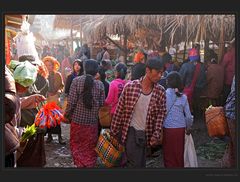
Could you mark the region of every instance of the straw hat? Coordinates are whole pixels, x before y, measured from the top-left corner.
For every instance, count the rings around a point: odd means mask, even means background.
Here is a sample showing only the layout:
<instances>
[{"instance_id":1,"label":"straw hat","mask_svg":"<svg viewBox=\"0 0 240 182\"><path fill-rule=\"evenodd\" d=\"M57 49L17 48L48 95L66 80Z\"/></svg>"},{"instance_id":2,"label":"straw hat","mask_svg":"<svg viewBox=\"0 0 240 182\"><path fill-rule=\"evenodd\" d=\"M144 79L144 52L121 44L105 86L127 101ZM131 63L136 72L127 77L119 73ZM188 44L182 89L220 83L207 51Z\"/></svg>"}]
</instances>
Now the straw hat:
<instances>
[{"instance_id":1,"label":"straw hat","mask_svg":"<svg viewBox=\"0 0 240 182\"><path fill-rule=\"evenodd\" d=\"M54 71L58 71L60 67L60 64L57 60L57 59L51 56L47 56L43 58L43 61L45 65L46 63L46 62L50 61L54 66Z\"/></svg>"}]
</instances>

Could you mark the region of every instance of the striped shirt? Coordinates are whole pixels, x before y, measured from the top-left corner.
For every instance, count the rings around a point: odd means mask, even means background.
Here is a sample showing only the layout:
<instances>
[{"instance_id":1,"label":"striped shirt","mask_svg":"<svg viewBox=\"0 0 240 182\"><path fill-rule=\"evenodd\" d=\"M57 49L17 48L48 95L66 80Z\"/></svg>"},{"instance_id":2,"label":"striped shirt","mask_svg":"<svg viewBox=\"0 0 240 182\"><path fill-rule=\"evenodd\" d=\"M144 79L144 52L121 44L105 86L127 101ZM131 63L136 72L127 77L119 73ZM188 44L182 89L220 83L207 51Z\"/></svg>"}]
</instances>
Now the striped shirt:
<instances>
[{"instance_id":1,"label":"striped shirt","mask_svg":"<svg viewBox=\"0 0 240 182\"><path fill-rule=\"evenodd\" d=\"M180 128L189 127L192 125L193 121L193 117L191 114L188 103L187 96L183 94L181 97L177 97L175 93L175 90L171 88L168 88L166 91L166 99L167 111L167 115L165 120L163 124L163 127L168 128Z\"/></svg>"},{"instance_id":2,"label":"striped shirt","mask_svg":"<svg viewBox=\"0 0 240 182\"><path fill-rule=\"evenodd\" d=\"M104 86L102 82L97 80L94 80L94 85L92 91L93 98L92 105L92 109L88 109L84 106L83 102L83 98L82 94L86 77L85 75L77 77L72 81L68 97L68 101L65 115L69 115L69 113L71 117L71 121L82 124L96 124L98 121L98 111L100 107L104 104L105 96L104 90Z\"/></svg>"},{"instance_id":3,"label":"striped shirt","mask_svg":"<svg viewBox=\"0 0 240 182\"><path fill-rule=\"evenodd\" d=\"M128 82L125 86L123 91L121 95L114 115L113 116L111 124L111 135L117 136L120 131L122 135L121 138L122 143L125 144L129 127L131 122L135 106L142 92L142 87L139 79L134 81ZM146 131L145 129L147 140L147 145L150 146L151 139L156 141L160 141L160 138L162 130L162 124L166 114L166 97L164 88L158 84L154 84L153 91L152 89L152 94L147 110L148 108L146 119Z\"/></svg>"}]
</instances>

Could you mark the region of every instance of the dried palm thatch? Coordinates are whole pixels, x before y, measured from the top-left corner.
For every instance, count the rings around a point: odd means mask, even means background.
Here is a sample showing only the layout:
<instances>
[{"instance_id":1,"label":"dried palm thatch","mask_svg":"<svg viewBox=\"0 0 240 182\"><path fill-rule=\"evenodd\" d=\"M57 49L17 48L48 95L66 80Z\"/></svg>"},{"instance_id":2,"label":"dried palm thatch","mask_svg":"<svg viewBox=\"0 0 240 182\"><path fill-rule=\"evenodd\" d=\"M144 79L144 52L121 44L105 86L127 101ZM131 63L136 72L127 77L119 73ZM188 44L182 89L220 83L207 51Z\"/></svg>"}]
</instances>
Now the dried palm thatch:
<instances>
[{"instance_id":1,"label":"dried palm thatch","mask_svg":"<svg viewBox=\"0 0 240 182\"><path fill-rule=\"evenodd\" d=\"M83 23L89 20L90 18L89 14L88 16L84 15L56 15L56 17L55 17L53 25L54 29L79 29L81 27L81 23Z\"/></svg>"},{"instance_id":2,"label":"dried palm thatch","mask_svg":"<svg viewBox=\"0 0 240 182\"><path fill-rule=\"evenodd\" d=\"M229 40L234 37L235 29L235 15L102 15L102 18L96 18L91 24L90 22L83 25L84 35L88 37L93 40L100 40L107 34L126 34L130 35L135 36L139 31L149 29L150 36L154 31L155 37L160 37L154 42L156 43L160 42L163 35L168 38L167 42L174 43L172 42L189 41L199 41L206 38L210 39L214 41L218 41L221 32L220 28L221 20L224 19L224 26L225 36L227 40ZM139 37L139 39L149 39L146 33L143 37ZM147 40L144 42L148 42Z\"/></svg>"},{"instance_id":3,"label":"dried palm thatch","mask_svg":"<svg viewBox=\"0 0 240 182\"><path fill-rule=\"evenodd\" d=\"M54 28L71 29L78 29L83 31L85 38L90 41L98 41L104 39L106 35L128 35L129 38L135 41L140 41L146 44L151 44L152 47L156 47L163 40L169 44L178 43L182 41L197 41L209 39L218 42L220 35L220 25L223 19L225 35L225 40L230 40L234 37L235 29L235 15L57 15L54 22Z\"/></svg>"}]
</instances>

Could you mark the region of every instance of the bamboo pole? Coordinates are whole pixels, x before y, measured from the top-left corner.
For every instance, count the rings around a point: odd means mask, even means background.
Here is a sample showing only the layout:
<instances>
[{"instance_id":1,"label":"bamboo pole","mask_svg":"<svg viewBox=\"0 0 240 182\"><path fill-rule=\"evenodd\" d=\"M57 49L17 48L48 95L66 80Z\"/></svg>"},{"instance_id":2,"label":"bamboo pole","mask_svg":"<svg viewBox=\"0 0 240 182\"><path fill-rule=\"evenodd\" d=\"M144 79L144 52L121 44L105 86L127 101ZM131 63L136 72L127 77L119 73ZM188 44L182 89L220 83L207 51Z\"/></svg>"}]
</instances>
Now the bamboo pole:
<instances>
[{"instance_id":1,"label":"bamboo pole","mask_svg":"<svg viewBox=\"0 0 240 182\"><path fill-rule=\"evenodd\" d=\"M187 47L187 42L185 40L184 45L183 58L183 62L185 59L185 54Z\"/></svg>"},{"instance_id":2,"label":"bamboo pole","mask_svg":"<svg viewBox=\"0 0 240 182\"><path fill-rule=\"evenodd\" d=\"M106 38L115 45L122 51L124 52L125 51L123 47L122 47L117 43L110 38L110 37L106 35Z\"/></svg>"},{"instance_id":3,"label":"bamboo pole","mask_svg":"<svg viewBox=\"0 0 240 182\"><path fill-rule=\"evenodd\" d=\"M81 21L80 28L80 43L82 47L83 43L83 41L82 43L83 39L83 34L82 27L82 23Z\"/></svg>"},{"instance_id":4,"label":"bamboo pole","mask_svg":"<svg viewBox=\"0 0 240 182\"><path fill-rule=\"evenodd\" d=\"M224 29L224 16L221 21L220 35L219 42L224 42L224 38L225 34ZM219 48L219 52L218 63L221 63L224 51L224 48L225 44L220 44Z\"/></svg>"},{"instance_id":5,"label":"bamboo pole","mask_svg":"<svg viewBox=\"0 0 240 182\"><path fill-rule=\"evenodd\" d=\"M71 22L71 29L70 33L71 39L70 54L73 55L73 26Z\"/></svg>"},{"instance_id":6,"label":"bamboo pole","mask_svg":"<svg viewBox=\"0 0 240 182\"><path fill-rule=\"evenodd\" d=\"M124 34L124 56L125 64L127 64L127 53L128 55L127 46L127 38L128 36L126 32Z\"/></svg>"}]
</instances>

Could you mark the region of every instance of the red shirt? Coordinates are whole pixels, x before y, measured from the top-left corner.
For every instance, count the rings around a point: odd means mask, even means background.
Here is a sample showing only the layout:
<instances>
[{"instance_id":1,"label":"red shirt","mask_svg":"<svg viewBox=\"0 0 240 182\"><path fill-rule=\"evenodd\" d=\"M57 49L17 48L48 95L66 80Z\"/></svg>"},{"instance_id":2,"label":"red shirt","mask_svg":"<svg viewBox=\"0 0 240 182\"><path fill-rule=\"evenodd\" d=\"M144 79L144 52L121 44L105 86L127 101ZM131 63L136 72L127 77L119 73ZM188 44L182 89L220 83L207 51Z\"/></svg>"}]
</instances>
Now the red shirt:
<instances>
[{"instance_id":1,"label":"red shirt","mask_svg":"<svg viewBox=\"0 0 240 182\"><path fill-rule=\"evenodd\" d=\"M115 136L121 131L122 133L121 140L124 145L127 138L127 133L130 126L130 121L131 123L134 108L141 94L142 90L140 80L133 80L135 81L128 82L125 86L123 91L121 95L114 115L113 116L111 124L111 134ZM166 114L166 96L164 88L158 84L155 84L152 92L152 96L149 103L147 115L146 120L146 129L145 129L147 140L147 145L150 146L150 141L152 137L157 141L160 141L160 138L162 130L162 124L165 118Z\"/></svg>"}]
</instances>

